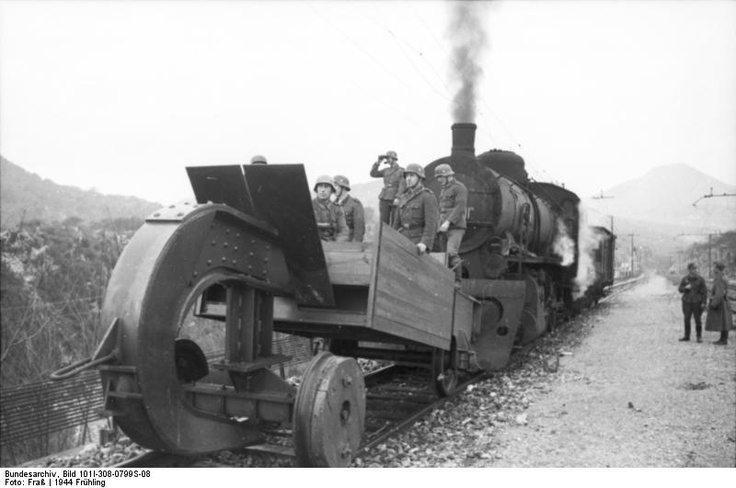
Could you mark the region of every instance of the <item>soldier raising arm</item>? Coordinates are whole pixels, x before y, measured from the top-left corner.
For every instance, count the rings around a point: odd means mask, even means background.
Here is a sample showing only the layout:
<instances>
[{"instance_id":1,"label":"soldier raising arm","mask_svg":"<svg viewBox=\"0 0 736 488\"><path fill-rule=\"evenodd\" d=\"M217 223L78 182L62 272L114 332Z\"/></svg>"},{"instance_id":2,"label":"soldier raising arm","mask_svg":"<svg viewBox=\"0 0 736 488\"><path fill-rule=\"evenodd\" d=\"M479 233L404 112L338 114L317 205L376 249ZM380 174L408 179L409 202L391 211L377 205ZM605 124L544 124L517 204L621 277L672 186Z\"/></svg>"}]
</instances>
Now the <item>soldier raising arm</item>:
<instances>
[{"instance_id":1,"label":"soldier raising arm","mask_svg":"<svg viewBox=\"0 0 736 488\"><path fill-rule=\"evenodd\" d=\"M398 158L395 151L387 151L386 155L379 155L370 172L370 176L376 178L383 178L384 186L379 195L379 212L381 221L388 224L391 223L391 215L398 203L398 197L405 191L406 187L403 175L403 169L397 163ZM379 166L385 162L388 166L379 170Z\"/></svg>"}]
</instances>

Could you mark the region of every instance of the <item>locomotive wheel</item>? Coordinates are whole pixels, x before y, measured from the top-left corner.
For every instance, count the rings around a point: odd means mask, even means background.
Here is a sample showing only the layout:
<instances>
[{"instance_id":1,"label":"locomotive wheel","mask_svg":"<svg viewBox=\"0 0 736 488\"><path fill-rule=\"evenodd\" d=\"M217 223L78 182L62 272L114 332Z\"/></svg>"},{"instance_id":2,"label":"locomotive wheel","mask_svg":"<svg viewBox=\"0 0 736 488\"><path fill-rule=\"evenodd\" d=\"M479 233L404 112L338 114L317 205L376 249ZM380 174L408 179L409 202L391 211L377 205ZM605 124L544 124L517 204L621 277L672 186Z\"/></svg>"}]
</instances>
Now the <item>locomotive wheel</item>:
<instances>
[{"instance_id":1,"label":"locomotive wheel","mask_svg":"<svg viewBox=\"0 0 736 488\"><path fill-rule=\"evenodd\" d=\"M295 401L294 410L293 435L296 455L299 465L309 467L344 467L348 465L359 448L364 427L365 411L365 387L361 369L355 359L335 356L328 352L320 352L310 363L304 376Z\"/></svg>"},{"instance_id":2,"label":"locomotive wheel","mask_svg":"<svg viewBox=\"0 0 736 488\"><path fill-rule=\"evenodd\" d=\"M434 349L432 359L432 384L437 394L441 397L445 397L451 395L456 389L458 381L458 376L457 371L454 366L456 362L454 359L455 354L439 349Z\"/></svg>"}]
</instances>

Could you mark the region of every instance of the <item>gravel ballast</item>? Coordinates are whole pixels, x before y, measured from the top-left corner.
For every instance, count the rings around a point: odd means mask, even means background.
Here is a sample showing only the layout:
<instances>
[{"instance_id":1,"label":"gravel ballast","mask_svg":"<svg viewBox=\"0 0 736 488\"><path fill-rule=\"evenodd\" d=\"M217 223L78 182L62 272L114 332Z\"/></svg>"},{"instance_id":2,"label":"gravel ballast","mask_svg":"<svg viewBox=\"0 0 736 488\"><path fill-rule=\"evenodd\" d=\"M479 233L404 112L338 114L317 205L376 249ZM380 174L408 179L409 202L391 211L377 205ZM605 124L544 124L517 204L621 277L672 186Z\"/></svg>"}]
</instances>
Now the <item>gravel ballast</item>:
<instances>
[{"instance_id":1,"label":"gravel ballast","mask_svg":"<svg viewBox=\"0 0 736 488\"><path fill-rule=\"evenodd\" d=\"M534 467L736 467L736 356L733 338L727 347L712 344L718 334L706 332L703 343L677 341L682 335L682 317L677 289L663 278L655 276L588 311L539 341L529 350L515 356L507 370L474 387L397 438L355 461L357 466Z\"/></svg>"}]
</instances>

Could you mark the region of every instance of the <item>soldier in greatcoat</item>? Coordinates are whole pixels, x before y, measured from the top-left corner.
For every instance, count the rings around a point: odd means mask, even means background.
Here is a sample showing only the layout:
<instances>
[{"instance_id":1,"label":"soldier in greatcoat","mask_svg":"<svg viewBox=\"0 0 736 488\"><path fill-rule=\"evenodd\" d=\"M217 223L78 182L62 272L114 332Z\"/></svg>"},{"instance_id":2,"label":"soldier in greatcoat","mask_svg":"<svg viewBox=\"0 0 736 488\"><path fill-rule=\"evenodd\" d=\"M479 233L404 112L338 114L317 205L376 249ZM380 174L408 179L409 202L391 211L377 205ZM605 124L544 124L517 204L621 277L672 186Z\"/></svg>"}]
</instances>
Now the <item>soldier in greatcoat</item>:
<instances>
[{"instance_id":1,"label":"soldier in greatcoat","mask_svg":"<svg viewBox=\"0 0 736 488\"><path fill-rule=\"evenodd\" d=\"M417 164L409 164L403 173L406 184L406 190L399 198L398 206L393 227L410 240L415 243L420 254L427 252L432 248L436 234L439 216L437 200L435 194L423 185L425 175L423 167Z\"/></svg>"},{"instance_id":2,"label":"soldier in greatcoat","mask_svg":"<svg viewBox=\"0 0 736 488\"><path fill-rule=\"evenodd\" d=\"M343 209L349 233L348 242L363 242L365 231L365 222L364 209L362 203L356 198L350 195L350 183L348 178L342 175L336 175L333 180L335 190L335 203Z\"/></svg>"},{"instance_id":3,"label":"soldier in greatcoat","mask_svg":"<svg viewBox=\"0 0 736 488\"><path fill-rule=\"evenodd\" d=\"M370 172L370 176L376 178L383 178L384 186L379 195L379 212L381 221L390 225L391 223L391 216L398 202L398 198L406 189L405 181L403 177L403 168L397 164L398 159L396 151L387 151L386 155L379 155L377 160L373 165ZM382 169L378 167L385 162L388 166Z\"/></svg>"},{"instance_id":4,"label":"soldier in greatcoat","mask_svg":"<svg viewBox=\"0 0 736 488\"><path fill-rule=\"evenodd\" d=\"M449 164L442 163L435 168L435 176L442 186L439 199L440 224L438 232L441 247L447 254L449 267L455 269L457 277L461 277L461 270L459 266L462 260L459 255L460 245L466 229L466 213L468 193L466 186L455 178L454 172Z\"/></svg>"},{"instance_id":5,"label":"soldier in greatcoat","mask_svg":"<svg viewBox=\"0 0 736 488\"><path fill-rule=\"evenodd\" d=\"M321 176L317 179L314 189L316 196L312 201L313 208L320 238L325 241L347 242L349 234L343 210L329 199L335 189L332 179L328 176Z\"/></svg>"},{"instance_id":6,"label":"soldier in greatcoat","mask_svg":"<svg viewBox=\"0 0 736 488\"><path fill-rule=\"evenodd\" d=\"M705 330L720 332L720 339L713 343L719 345L727 345L728 341L728 331L733 327L733 321L732 312L728 296L728 279L724 276L725 266L723 263L717 262L714 265L714 278L709 300L706 321Z\"/></svg>"}]
</instances>

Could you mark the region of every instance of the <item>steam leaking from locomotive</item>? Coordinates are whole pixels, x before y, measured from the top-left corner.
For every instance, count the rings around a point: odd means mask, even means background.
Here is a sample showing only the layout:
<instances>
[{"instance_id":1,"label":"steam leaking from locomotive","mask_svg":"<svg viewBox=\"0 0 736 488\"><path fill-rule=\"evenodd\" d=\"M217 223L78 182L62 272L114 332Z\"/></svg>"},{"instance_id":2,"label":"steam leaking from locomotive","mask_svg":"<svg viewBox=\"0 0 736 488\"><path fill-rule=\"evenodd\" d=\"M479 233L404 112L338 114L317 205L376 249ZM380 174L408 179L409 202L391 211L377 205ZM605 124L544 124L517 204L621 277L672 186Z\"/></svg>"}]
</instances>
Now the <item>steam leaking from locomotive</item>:
<instances>
[{"instance_id":1,"label":"steam leaking from locomotive","mask_svg":"<svg viewBox=\"0 0 736 488\"><path fill-rule=\"evenodd\" d=\"M596 279L596 275L594 261L594 253L598 248L603 237L600 233L596 232L594 228L589 226L587 213L581 202L578 208L580 223L578 238L578 247L579 251L578 260L578 268L575 280L576 289L573 294L573 298L576 299L584 295L588 288L593 284Z\"/></svg>"},{"instance_id":2,"label":"steam leaking from locomotive","mask_svg":"<svg viewBox=\"0 0 736 488\"><path fill-rule=\"evenodd\" d=\"M568 266L574 262L575 258L575 242L568 234L567 229L564 223L561 219L557 219L557 232L553 246L553 252L562 258L562 266Z\"/></svg>"}]
</instances>

